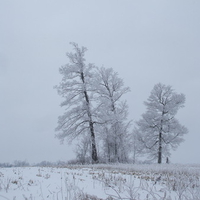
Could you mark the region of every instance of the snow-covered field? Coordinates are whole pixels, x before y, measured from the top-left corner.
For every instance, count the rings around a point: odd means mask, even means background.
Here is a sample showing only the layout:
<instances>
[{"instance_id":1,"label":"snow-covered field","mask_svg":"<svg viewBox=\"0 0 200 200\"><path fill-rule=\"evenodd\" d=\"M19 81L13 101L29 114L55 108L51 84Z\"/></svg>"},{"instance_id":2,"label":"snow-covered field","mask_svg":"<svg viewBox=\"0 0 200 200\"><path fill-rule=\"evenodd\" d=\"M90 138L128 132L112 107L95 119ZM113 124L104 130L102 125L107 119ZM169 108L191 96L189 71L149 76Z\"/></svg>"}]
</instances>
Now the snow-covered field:
<instances>
[{"instance_id":1,"label":"snow-covered field","mask_svg":"<svg viewBox=\"0 0 200 200\"><path fill-rule=\"evenodd\" d=\"M171 165L100 165L78 166L68 166L64 168L43 167L9 168L0 168L0 200L8 199L9 200L62 200L89 200L105 199L109 200L116 199L145 200L158 200L162 199L171 200L169 199L176 200L192 199L196 200L200 199L200 165Z\"/></svg>"}]
</instances>

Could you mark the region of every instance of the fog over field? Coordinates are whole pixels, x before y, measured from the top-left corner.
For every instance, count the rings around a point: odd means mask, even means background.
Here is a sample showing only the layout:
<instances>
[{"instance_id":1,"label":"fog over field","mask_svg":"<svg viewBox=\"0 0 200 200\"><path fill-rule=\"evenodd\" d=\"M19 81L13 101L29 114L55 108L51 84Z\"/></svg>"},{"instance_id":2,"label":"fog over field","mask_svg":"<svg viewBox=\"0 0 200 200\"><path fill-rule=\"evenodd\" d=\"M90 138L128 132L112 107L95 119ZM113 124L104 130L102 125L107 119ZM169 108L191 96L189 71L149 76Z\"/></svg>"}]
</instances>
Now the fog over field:
<instances>
[{"instance_id":1,"label":"fog over field","mask_svg":"<svg viewBox=\"0 0 200 200\"><path fill-rule=\"evenodd\" d=\"M99 67L113 68L124 81L125 86L130 87L131 91L122 97L127 100L129 108L129 120L138 121L146 109L143 102L147 100L154 85L160 82L167 85L171 85L176 92L185 94L186 98L185 107L179 111L177 117L181 124L188 128L189 133L184 136L185 142L181 143L177 150L171 153L170 162L175 163L200 163L199 153L200 149L199 143L200 139L199 131L200 95L200 56L200 1L195 0L189 1L184 0L168 1L131 0L123 1L109 0L96 1L88 0L83 1L61 0L55 1L51 0L35 1L20 0L16 1L8 0L0 2L0 99L0 162L12 162L16 160L26 160L31 163L46 160L50 161L69 160L75 157L73 143L70 147L66 142L61 146L58 139L54 138L57 124L57 118L64 112L64 108L60 108L61 98L53 87L62 80L58 70L60 66L69 63L65 53L73 50L69 42L76 42L81 46L85 46L88 50L85 55L86 63L93 63Z\"/></svg>"}]
</instances>

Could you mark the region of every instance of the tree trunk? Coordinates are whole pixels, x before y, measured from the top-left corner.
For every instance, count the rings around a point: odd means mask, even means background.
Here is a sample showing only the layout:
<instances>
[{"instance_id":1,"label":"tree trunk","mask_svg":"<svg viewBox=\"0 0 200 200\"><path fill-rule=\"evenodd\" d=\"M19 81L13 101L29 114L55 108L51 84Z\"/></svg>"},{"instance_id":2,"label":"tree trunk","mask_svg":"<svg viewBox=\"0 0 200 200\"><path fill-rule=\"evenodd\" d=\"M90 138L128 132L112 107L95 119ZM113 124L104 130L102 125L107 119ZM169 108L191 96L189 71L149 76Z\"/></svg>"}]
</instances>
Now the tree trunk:
<instances>
[{"instance_id":1,"label":"tree trunk","mask_svg":"<svg viewBox=\"0 0 200 200\"><path fill-rule=\"evenodd\" d=\"M92 151L92 162L93 164L98 162L97 152L96 147L95 136L93 122L91 113L90 108L90 103L87 91L86 92L86 88L84 88L84 95L86 103L87 109L87 113L89 120L89 126L91 135ZM83 83L84 85L85 83L84 74L85 73L81 72L81 79Z\"/></svg>"},{"instance_id":2,"label":"tree trunk","mask_svg":"<svg viewBox=\"0 0 200 200\"><path fill-rule=\"evenodd\" d=\"M158 163L161 164L162 162L162 132L160 132L159 135L159 141L158 154Z\"/></svg>"},{"instance_id":3,"label":"tree trunk","mask_svg":"<svg viewBox=\"0 0 200 200\"><path fill-rule=\"evenodd\" d=\"M111 154L110 147L110 143L108 141L107 146L108 150L107 148L108 152L107 150L108 160L109 164L111 161Z\"/></svg>"},{"instance_id":4,"label":"tree trunk","mask_svg":"<svg viewBox=\"0 0 200 200\"><path fill-rule=\"evenodd\" d=\"M92 150L92 164L99 162L98 161L97 153L96 146L95 137L93 124L94 123L90 122L90 128L91 136Z\"/></svg>"},{"instance_id":5,"label":"tree trunk","mask_svg":"<svg viewBox=\"0 0 200 200\"><path fill-rule=\"evenodd\" d=\"M115 139L114 150L114 154L115 162L118 162L118 152L116 140Z\"/></svg>"}]
</instances>

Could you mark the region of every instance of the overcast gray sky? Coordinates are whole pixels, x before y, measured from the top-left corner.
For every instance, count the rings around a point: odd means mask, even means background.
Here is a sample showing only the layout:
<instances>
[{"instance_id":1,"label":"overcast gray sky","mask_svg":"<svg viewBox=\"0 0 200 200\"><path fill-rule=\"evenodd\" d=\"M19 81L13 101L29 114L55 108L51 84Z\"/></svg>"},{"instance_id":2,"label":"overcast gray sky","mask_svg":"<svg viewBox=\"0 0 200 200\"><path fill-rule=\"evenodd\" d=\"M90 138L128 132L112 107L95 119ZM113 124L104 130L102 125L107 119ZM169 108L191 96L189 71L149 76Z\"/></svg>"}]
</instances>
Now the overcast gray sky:
<instances>
[{"instance_id":1,"label":"overcast gray sky","mask_svg":"<svg viewBox=\"0 0 200 200\"><path fill-rule=\"evenodd\" d=\"M137 121L145 110L143 103L148 97L154 85L159 82L173 87L175 91L186 95L186 104L176 117L190 130L184 141L176 151L172 153L171 161L175 163L200 163L200 131L199 124L200 100L200 0L194 0L114 0L103 0L99 1L89 0L56 0L35 0L31 1L23 0L0 0L0 6L0 139L0 162L11 162L15 160L25 160L32 162L66 160L73 158L72 146L60 145L58 140L54 138L55 133L54 129L57 125L57 117L63 113L63 109L59 107L62 99L52 87L60 82L61 77L58 71L59 67L68 62L66 52L73 50L68 42L75 42L88 48L86 55L87 62L94 63L98 66L111 67L118 72L120 77L124 79L125 85L131 87L131 92L125 96L129 105L130 119Z\"/></svg>"}]
</instances>

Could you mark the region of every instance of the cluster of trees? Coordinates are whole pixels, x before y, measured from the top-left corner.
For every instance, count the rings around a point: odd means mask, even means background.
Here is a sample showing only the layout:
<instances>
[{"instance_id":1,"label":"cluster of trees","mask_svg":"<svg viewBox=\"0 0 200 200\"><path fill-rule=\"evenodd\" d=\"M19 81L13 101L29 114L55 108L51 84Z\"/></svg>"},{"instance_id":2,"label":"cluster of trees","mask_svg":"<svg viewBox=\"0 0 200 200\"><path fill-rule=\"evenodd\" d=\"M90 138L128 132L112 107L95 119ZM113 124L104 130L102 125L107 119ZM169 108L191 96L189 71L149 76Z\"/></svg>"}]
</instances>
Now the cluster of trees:
<instances>
[{"instance_id":1,"label":"cluster of trees","mask_svg":"<svg viewBox=\"0 0 200 200\"><path fill-rule=\"evenodd\" d=\"M66 138L69 143L77 138L77 145L76 154L79 161L83 163L114 162L128 162L131 154L136 158L136 155L147 155L152 159L158 159L158 163L162 163L162 158L170 155L170 148L175 149L182 140L182 136L187 133L187 129L179 124L178 120L174 118L179 108L184 107L185 95L175 93L171 87L158 83L153 89L149 98L145 103L147 107L147 112L142 115L142 119L137 122L133 131L131 131L132 122L128 120L128 106L126 101L121 97L130 91L129 87L125 87L123 81L112 68L96 67L93 63L86 64L85 53L88 50L84 47L80 47L75 43L71 43L74 51L66 54L70 62L59 69L59 71L62 76L61 82L55 87L64 100L60 105L65 108L64 114L59 116L56 137L63 143Z\"/></svg>"}]
</instances>

